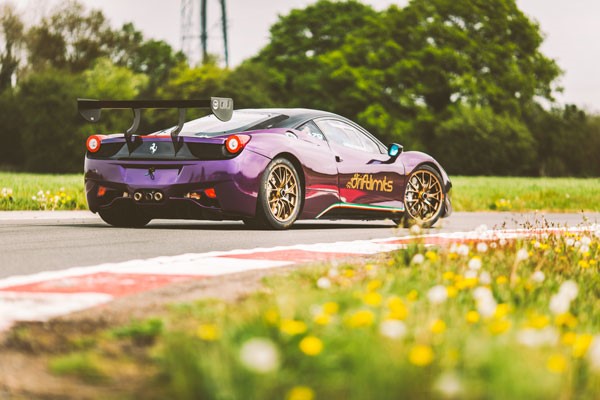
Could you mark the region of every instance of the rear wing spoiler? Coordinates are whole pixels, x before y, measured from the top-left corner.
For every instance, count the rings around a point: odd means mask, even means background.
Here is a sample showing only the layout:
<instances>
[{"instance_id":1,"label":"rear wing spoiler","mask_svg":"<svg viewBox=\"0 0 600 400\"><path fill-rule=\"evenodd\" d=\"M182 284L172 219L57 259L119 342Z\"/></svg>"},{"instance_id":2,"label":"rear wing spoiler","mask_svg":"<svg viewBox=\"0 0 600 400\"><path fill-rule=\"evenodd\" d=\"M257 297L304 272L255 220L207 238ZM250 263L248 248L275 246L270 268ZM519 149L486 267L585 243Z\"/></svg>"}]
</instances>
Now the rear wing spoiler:
<instances>
[{"instance_id":1,"label":"rear wing spoiler","mask_svg":"<svg viewBox=\"0 0 600 400\"><path fill-rule=\"evenodd\" d=\"M170 133L174 145L176 154L181 145L178 140L178 136L182 129L186 119L185 114L187 108L201 108L210 109L217 118L222 121L230 121L233 111L233 100L230 98L212 97L207 100L109 100L77 99L78 110L84 119L90 122L99 122L102 109L132 109L134 120L131 126L124 134L130 154L134 150L136 146L132 137L136 132L139 127L142 109L166 109L177 108L179 111L179 117L177 126Z\"/></svg>"}]
</instances>

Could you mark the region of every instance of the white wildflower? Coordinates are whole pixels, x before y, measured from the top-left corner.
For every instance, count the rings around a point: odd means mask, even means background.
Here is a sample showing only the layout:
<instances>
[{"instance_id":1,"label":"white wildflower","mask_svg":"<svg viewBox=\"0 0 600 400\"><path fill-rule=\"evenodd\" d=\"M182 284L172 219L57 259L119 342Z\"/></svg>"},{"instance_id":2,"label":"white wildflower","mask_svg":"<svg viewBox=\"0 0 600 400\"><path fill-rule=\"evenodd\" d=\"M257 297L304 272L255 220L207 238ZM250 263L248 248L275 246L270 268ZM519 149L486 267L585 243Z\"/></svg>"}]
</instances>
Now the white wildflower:
<instances>
[{"instance_id":1,"label":"white wildflower","mask_svg":"<svg viewBox=\"0 0 600 400\"><path fill-rule=\"evenodd\" d=\"M482 265L482 263L481 258L477 257L472 257L468 264L468 268L472 270L477 270L481 269Z\"/></svg>"},{"instance_id":2,"label":"white wildflower","mask_svg":"<svg viewBox=\"0 0 600 400\"><path fill-rule=\"evenodd\" d=\"M279 351L271 340L264 338L254 338L245 342L240 349L240 359L243 365L250 370L259 373L267 373L272 372L278 369L280 361Z\"/></svg>"},{"instance_id":3,"label":"white wildflower","mask_svg":"<svg viewBox=\"0 0 600 400\"><path fill-rule=\"evenodd\" d=\"M467 270L464 275L466 279L473 279L478 277L478 272L474 270Z\"/></svg>"},{"instance_id":4,"label":"white wildflower","mask_svg":"<svg viewBox=\"0 0 600 400\"><path fill-rule=\"evenodd\" d=\"M523 248L519 250L516 255L516 261L518 262L523 261L528 259L529 257L528 251L525 249Z\"/></svg>"},{"instance_id":5,"label":"white wildflower","mask_svg":"<svg viewBox=\"0 0 600 400\"><path fill-rule=\"evenodd\" d=\"M573 246L575 243L575 239L571 238L567 238L566 241L567 246Z\"/></svg>"},{"instance_id":6,"label":"white wildflower","mask_svg":"<svg viewBox=\"0 0 600 400\"><path fill-rule=\"evenodd\" d=\"M445 372L439 376L434 385L434 389L438 392L444 397L449 398L459 398L463 390L462 384L458 376L453 372Z\"/></svg>"},{"instance_id":7,"label":"white wildflower","mask_svg":"<svg viewBox=\"0 0 600 400\"><path fill-rule=\"evenodd\" d=\"M479 282L484 285L488 285L492 283L492 278L489 272L486 271L482 271L479 276Z\"/></svg>"},{"instance_id":8,"label":"white wildflower","mask_svg":"<svg viewBox=\"0 0 600 400\"><path fill-rule=\"evenodd\" d=\"M549 307L550 310L553 314L558 315L563 314L569 311L571 301L566 296L559 293L552 296L550 300Z\"/></svg>"},{"instance_id":9,"label":"white wildflower","mask_svg":"<svg viewBox=\"0 0 600 400\"><path fill-rule=\"evenodd\" d=\"M389 319L384 321L380 324L379 331L382 336L392 339L399 339L403 338L406 334L407 330L406 325L402 321Z\"/></svg>"},{"instance_id":10,"label":"white wildflower","mask_svg":"<svg viewBox=\"0 0 600 400\"><path fill-rule=\"evenodd\" d=\"M498 243L501 247L503 247L508 243L506 239L505 238L501 238Z\"/></svg>"},{"instance_id":11,"label":"white wildflower","mask_svg":"<svg viewBox=\"0 0 600 400\"><path fill-rule=\"evenodd\" d=\"M417 224L415 224L411 226L410 230L410 234L416 236L420 235L422 231L421 227Z\"/></svg>"},{"instance_id":12,"label":"white wildflower","mask_svg":"<svg viewBox=\"0 0 600 400\"><path fill-rule=\"evenodd\" d=\"M339 276L339 270L336 268L330 268L328 272L328 276L331 278L335 278L335 277Z\"/></svg>"},{"instance_id":13,"label":"white wildflower","mask_svg":"<svg viewBox=\"0 0 600 400\"><path fill-rule=\"evenodd\" d=\"M579 253L584 254L590 251L590 249L588 245L582 244L580 248L579 249Z\"/></svg>"},{"instance_id":14,"label":"white wildflower","mask_svg":"<svg viewBox=\"0 0 600 400\"><path fill-rule=\"evenodd\" d=\"M465 244L458 245L456 253L462 256L468 256L469 254L469 246Z\"/></svg>"},{"instance_id":15,"label":"white wildflower","mask_svg":"<svg viewBox=\"0 0 600 400\"><path fill-rule=\"evenodd\" d=\"M536 241L533 243L533 247L537 249L539 249L541 245L540 242Z\"/></svg>"},{"instance_id":16,"label":"white wildflower","mask_svg":"<svg viewBox=\"0 0 600 400\"><path fill-rule=\"evenodd\" d=\"M596 335L593 340L588 350L587 355L590 365L595 371L600 372L600 335Z\"/></svg>"},{"instance_id":17,"label":"white wildflower","mask_svg":"<svg viewBox=\"0 0 600 400\"><path fill-rule=\"evenodd\" d=\"M418 253L414 255L411 262L413 264L421 264L424 262L425 258L423 254Z\"/></svg>"},{"instance_id":18,"label":"white wildflower","mask_svg":"<svg viewBox=\"0 0 600 400\"><path fill-rule=\"evenodd\" d=\"M573 301L577 296L578 292L578 284L571 280L566 280L568 281L563 282L560 287L559 290L559 295L562 295L566 297L569 301Z\"/></svg>"},{"instance_id":19,"label":"white wildflower","mask_svg":"<svg viewBox=\"0 0 600 400\"><path fill-rule=\"evenodd\" d=\"M491 317L495 314L497 306L497 302L492 298L484 298L476 303L477 307L477 310L481 316L485 318L489 318Z\"/></svg>"},{"instance_id":20,"label":"white wildflower","mask_svg":"<svg viewBox=\"0 0 600 400\"><path fill-rule=\"evenodd\" d=\"M585 236L581 238L581 244L587 246L589 246L591 243L591 238L587 236Z\"/></svg>"},{"instance_id":21,"label":"white wildflower","mask_svg":"<svg viewBox=\"0 0 600 400\"><path fill-rule=\"evenodd\" d=\"M477 251L477 252L481 253L485 253L488 249L488 247L487 243L483 242L479 242L476 247Z\"/></svg>"},{"instance_id":22,"label":"white wildflower","mask_svg":"<svg viewBox=\"0 0 600 400\"><path fill-rule=\"evenodd\" d=\"M531 276L531 280L537 283L542 283L545 279L545 274L541 271L537 270L539 271L535 271Z\"/></svg>"},{"instance_id":23,"label":"white wildflower","mask_svg":"<svg viewBox=\"0 0 600 400\"><path fill-rule=\"evenodd\" d=\"M332 285L330 280L326 277L322 277L317 280L317 287L321 289L330 289Z\"/></svg>"},{"instance_id":24,"label":"white wildflower","mask_svg":"<svg viewBox=\"0 0 600 400\"><path fill-rule=\"evenodd\" d=\"M518 332L517 337L517 341L521 344L525 346L529 347L552 346L558 344L559 335L555 328L551 327L547 327L541 330L530 328L525 328Z\"/></svg>"},{"instance_id":25,"label":"white wildflower","mask_svg":"<svg viewBox=\"0 0 600 400\"><path fill-rule=\"evenodd\" d=\"M448 296L446 287L442 285L437 285L433 287L427 292L427 296L430 302L434 304L440 304L446 301Z\"/></svg>"}]
</instances>

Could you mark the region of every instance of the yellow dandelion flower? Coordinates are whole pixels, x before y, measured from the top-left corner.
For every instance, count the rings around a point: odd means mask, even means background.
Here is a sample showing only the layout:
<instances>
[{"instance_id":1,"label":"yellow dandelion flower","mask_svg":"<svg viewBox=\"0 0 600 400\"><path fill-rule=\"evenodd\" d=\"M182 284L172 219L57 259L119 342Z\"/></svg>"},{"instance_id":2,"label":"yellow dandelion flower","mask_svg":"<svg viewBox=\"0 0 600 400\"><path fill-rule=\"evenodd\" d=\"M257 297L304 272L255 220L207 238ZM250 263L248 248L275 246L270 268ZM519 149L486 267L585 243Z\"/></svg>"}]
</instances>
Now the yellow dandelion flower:
<instances>
[{"instance_id":1,"label":"yellow dandelion flower","mask_svg":"<svg viewBox=\"0 0 600 400\"><path fill-rule=\"evenodd\" d=\"M355 275L355 271L351 269L346 269L343 271L343 275L348 278L353 278Z\"/></svg>"},{"instance_id":2,"label":"yellow dandelion flower","mask_svg":"<svg viewBox=\"0 0 600 400\"><path fill-rule=\"evenodd\" d=\"M589 334L582 334L576 336L574 343L572 345L572 350L574 358L582 358L587 352L593 340L593 336Z\"/></svg>"},{"instance_id":3,"label":"yellow dandelion flower","mask_svg":"<svg viewBox=\"0 0 600 400\"><path fill-rule=\"evenodd\" d=\"M597 264L597 260L596 259L593 259L589 260L590 267L591 265L592 267L596 265Z\"/></svg>"},{"instance_id":4,"label":"yellow dandelion flower","mask_svg":"<svg viewBox=\"0 0 600 400\"><path fill-rule=\"evenodd\" d=\"M297 335L306 332L307 328L306 324L302 321L285 319L281 321L280 326L280 331L291 336Z\"/></svg>"},{"instance_id":5,"label":"yellow dandelion flower","mask_svg":"<svg viewBox=\"0 0 600 400\"><path fill-rule=\"evenodd\" d=\"M447 287L446 288L448 297L451 298L453 298L457 296L458 294L458 289L454 286L449 286Z\"/></svg>"},{"instance_id":6,"label":"yellow dandelion flower","mask_svg":"<svg viewBox=\"0 0 600 400\"><path fill-rule=\"evenodd\" d=\"M451 260L455 260L458 259L459 256L458 255L456 252L451 252L448 254L448 258Z\"/></svg>"},{"instance_id":7,"label":"yellow dandelion flower","mask_svg":"<svg viewBox=\"0 0 600 400\"><path fill-rule=\"evenodd\" d=\"M382 287L382 281L377 279L370 281L367 285L367 291L372 292L377 290Z\"/></svg>"},{"instance_id":8,"label":"yellow dandelion flower","mask_svg":"<svg viewBox=\"0 0 600 400\"><path fill-rule=\"evenodd\" d=\"M582 269L586 269L590 267L590 262L589 264L588 260L582 259L583 260L579 260L578 264Z\"/></svg>"},{"instance_id":9,"label":"yellow dandelion flower","mask_svg":"<svg viewBox=\"0 0 600 400\"><path fill-rule=\"evenodd\" d=\"M330 315L329 315L325 313L318 313L314 318L314 322L319 325L327 325L330 323L331 319Z\"/></svg>"},{"instance_id":10,"label":"yellow dandelion flower","mask_svg":"<svg viewBox=\"0 0 600 400\"><path fill-rule=\"evenodd\" d=\"M418 299L419 295L418 291L417 291L413 289L408 293L407 298L410 301L415 301Z\"/></svg>"},{"instance_id":11,"label":"yellow dandelion flower","mask_svg":"<svg viewBox=\"0 0 600 400\"><path fill-rule=\"evenodd\" d=\"M548 359L546 365L547 368L550 372L559 374L565 371L567 367L567 361L565 357L559 354L552 354Z\"/></svg>"},{"instance_id":12,"label":"yellow dandelion flower","mask_svg":"<svg viewBox=\"0 0 600 400\"><path fill-rule=\"evenodd\" d=\"M300 350L305 354L311 356L316 356L322 352L324 346L322 340L314 336L307 336L300 341L299 346Z\"/></svg>"},{"instance_id":13,"label":"yellow dandelion flower","mask_svg":"<svg viewBox=\"0 0 600 400\"><path fill-rule=\"evenodd\" d=\"M372 264L367 264L366 266L365 264L365 269L366 271L370 271L374 270L375 266Z\"/></svg>"},{"instance_id":14,"label":"yellow dandelion flower","mask_svg":"<svg viewBox=\"0 0 600 400\"><path fill-rule=\"evenodd\" d=\"M573 332L566 332L566 333L562 335L561 340L562 344L569 346L573 345L575 342L577 335Z\"/></svg>"},{"instance_id":15,"label":"yellow dandelion flower","mask_svg":"<svg viewBox=\"0 0 600 400\"><path fill-rule=\"evenodd\" d=\"M375 307L378 307L382 302L382 297L379 293L375 292L368 292L370 293L366 293L363 297L363 302L367 305Z\"/></svg>"},{"instance_id":16,"label":"yellow dandelion flower","mask_svg":"<svg viewBox=\"0 0 600 400\"><path fill-rule=\"evenodd\" d=\"M466 317L466 321L470 324L474 324L480 321L480 316L478 312L474 310L470 310L472 311L467 312Z\"/></svg>"},{"instance_id":17,"label":"yellow dandelion flower","mask_svg":"<svg viewBox=\"0 0 600 400\"><path fill-rule=\"evenodd\" d=\"M264 313L263 318L268 324L273 325L277 325L279 320L279 315L276 309L269 309Z\"/></svg>"},{"instance_id":18,"label":"yellow dandelion flower","mask_svg":"<svg viewBox=\"0 0 600 400\"><path fill-rule=\"evenodd\" d=\"M508 283L508 278L506 276L502 275L501 275L496 278L496 283L499 285L503 285Z\"/></svg>"},{"instance_id":19,"label":"yellow dandelion flower","mask_svg":"<svg viewBox=\"0 0 600 400\"><path fill-rule=\"evenodd\" d=\"M395 265L395 261L393 259L389 259L391 260L388 260L387 265L390 266L390 267Z\"/></svg>"},{"instance_id":20,"label":"yellow dandelion flower","mask_svg":"<svg viewBox=\"0 0 600 400\"><path fill-rule=\"evenodd\" d=\"M328 313L326 314L332 315L337 314L339 310L339 305L335 302L327 302L323 304L323 312Z\"/></svg>"},{"instance_id":21,"label":"yellow dandelion flower","mask_svg":"<svg viewBox=\"0 0 600 400\"><path fill-rule=\"evenodd\" d=\"M547 326L550 322L550 320L547 316L534 313L529 316L527 323L527 326L536 329L542 329Z\"/></svg>"},{"instance_id":22,"label":"yellow dandelion flower","mask_svg":"<svg viewBox=\"0 0 600 400\"><path fill-rule=\"evenodd\" d=\"M359 310L354 313L347 319L347 323L349 326L354 328L371 326L374 322L376 316L369 310Z\"/></svg>"},{"instance_id":23,"label":"yellow dandelion flower","mask_svg":"<svg viewBox=\"0 0 600 400\"><path fill-rule=\"evenodd\" d=\"M510 305L506 303L502 303L497 305L496 310L494 316L495 318L500 319L504 317L509 314L510 310Z\"/></svg>"},{"instance_id":24,"label":"yellow dandelion flower","mask_svg":"<svg viewBox=\"0 0 600 400\"><path fill-rule=\"evenodd\" d=\"M555 317L555 325L559 326L560 327L567 327L572 329L576 327L577 325L577 321L576 317L569 312L561 314L560 314Z\"/></svg>"},{"instance_id":25,"label":"yellow dandelion flower","mask_svg":"<svg viewBox=\"0 0 600 400\"><path fill-rule=\"evenodd\" d=\"M434 353L431 347L426 345L416 345L412 347L409 353L409 361L414 365L422 367L422 366L426 366L432 363L434 359Z\"/></svg>"},{"instance_id":26,"label":"yellow dandelion flower","mask_svg":"<svg viewBox=\"0 0 600 400\"><path fill-rule=\"evenodd\" d=\"M450 271L447 271L443 273L442 278L445 280L451 280L453 279L455 275L454 272Z\"/></svg>"},{"instance_id":27,"label":"yellow dandelion flower","mask_svg":"<svg viewBox=\"0 0 600 400\"><path fill-rule=\"evenodd\" d=\"M388 318L392 319L401 320L405 320L408 315L408 310L403 300L396 296L391 296L387 301L387 306L390 312Z\"/></svg>"},{"instance_id":28,"label":"yellow dandelion flower","mask_svg":"<svg viewBox=\"0 0 600 400\"><path fill-rule=\"evenodd\" d=\"M431 332L435 334L439 334L443 333L446 329L446 324L443 320L437 319L431 323L430 328Z\"/></svg>"},{"instance_id":29,"label":"yellow dandelion flower","mask_svg":"<svg viewBox=\"0 0 600 400\"><path fill-rule=\"evenodd\" d=\"M295 386L287 393L286 400L312 400L315 398L315 394L313 390L309 387L305 386Z\"/></svg>"},{"instance_id":30,"label":"yellow dandelion flower","mask_svg":"<svg viewBox=\"0 0 600 400\"><path fill-rule=\"evenodd\" d=\"M197 336L201 339L205 341L214 341L219 339L220 335L220 331L218 327L214 324L201 324L198 328L196 332Z\"/></svg>"},{"instance_id":31,"label":"yellow dandelion flower","mask_svg":"<svg viewBox=\"0 0 600 400\"><path fill-rule=\"evenodd\" d=\"M432 262L436 262L438 259L439 258L437 253L433 251L427 251L425 254L425 256L428 260Z\"/></svg>"},{"instance_id":32,"label":"yellow dandelion flower","mask_svg":"<svg viewBox=\"0 0 600 400\"><path fill-rule=\"evenodd\" d=\"M494 335L498 335L503 333L507 331L511 326L511 322L507 320L503 319L495 319L489 323L488 328L490 332Z\"/></svg>"}]
</instances>

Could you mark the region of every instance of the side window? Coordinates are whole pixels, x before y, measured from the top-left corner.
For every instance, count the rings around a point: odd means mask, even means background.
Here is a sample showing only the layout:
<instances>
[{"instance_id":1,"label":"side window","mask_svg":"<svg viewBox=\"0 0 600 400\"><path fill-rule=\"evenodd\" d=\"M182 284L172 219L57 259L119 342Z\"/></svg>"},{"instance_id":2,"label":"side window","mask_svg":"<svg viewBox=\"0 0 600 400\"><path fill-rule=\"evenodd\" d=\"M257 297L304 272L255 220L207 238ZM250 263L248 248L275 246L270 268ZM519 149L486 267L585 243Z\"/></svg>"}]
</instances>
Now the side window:
<instances>
[{"instance_id":1,"label":"side window","mask_svg":"<svg viewBox=\"0 0 600 400\"><path fill-rule=\"evenodd\" d=\"M310 135L311 136L320 140L325 141L325 138L323 134L315 124L311 121L309 121L298 128L298 130L299 130Z\"/></svg>"},{"instance_id":2,"label":"side window","mask_svg":"<svg viewBox=\"0 0 600 400\"><path fill-rule=\"evenodd\" d=\"M354 127L344 122L336 120L320 120L317 123L325 135L327 139L339 145L357 150L373 153L380 154L380 149L375 143Z\"/></svg>"}]
</instances>

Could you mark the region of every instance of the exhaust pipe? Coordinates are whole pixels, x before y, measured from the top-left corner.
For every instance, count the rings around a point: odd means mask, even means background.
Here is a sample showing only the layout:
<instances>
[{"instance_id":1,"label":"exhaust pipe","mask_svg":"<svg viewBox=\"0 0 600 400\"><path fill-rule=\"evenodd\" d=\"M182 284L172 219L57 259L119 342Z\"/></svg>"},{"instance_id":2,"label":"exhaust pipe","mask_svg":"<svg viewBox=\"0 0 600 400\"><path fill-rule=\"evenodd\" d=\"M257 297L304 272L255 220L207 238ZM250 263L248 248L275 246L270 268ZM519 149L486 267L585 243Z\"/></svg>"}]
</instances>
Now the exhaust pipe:
<instances>
[{"instance_id":1,"label":"exhaust pipe","mask_svg":"<svg viewBox=\"0 0 600 400\"><path fill-rule=\"evenodd\" d=\"M153 196L152 192L146 192L145 195L145 200L147 201L151 201L153 200Z\"/></svg>"},{"instance_id":2,"label":"exhaust pipe","mask_svg":"<svg viewBox=\"0 0 600 400\"><path fill-rule=\"evenodd\" d=\"M163 198L163 194L160 192L158 191L154 193L154 199L156 202L160 202Z\"/></svg>"},{"instance_id":3,"label":"exhaust pipe","mask_svg":"<svg viewBox=\"0 0 600 400\"><path fill-rule=\"evenodd\" d=\"M134 193L133 197L136 202L138 202L142 200L143 196L142 192L138 191Z\"/></svg>"}]
</instances>

